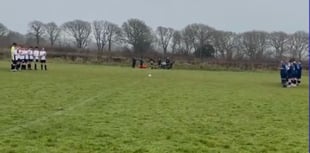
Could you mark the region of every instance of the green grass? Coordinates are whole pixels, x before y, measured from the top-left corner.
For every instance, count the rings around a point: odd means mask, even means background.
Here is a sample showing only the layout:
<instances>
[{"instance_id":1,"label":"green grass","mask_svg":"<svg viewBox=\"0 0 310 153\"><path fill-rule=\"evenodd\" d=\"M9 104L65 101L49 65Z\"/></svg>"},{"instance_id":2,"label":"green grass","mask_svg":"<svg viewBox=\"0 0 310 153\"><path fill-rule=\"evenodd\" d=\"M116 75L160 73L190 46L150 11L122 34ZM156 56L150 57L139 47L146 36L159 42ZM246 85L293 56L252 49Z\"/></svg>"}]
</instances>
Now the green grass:
<instances>
[{"instance_id":1,"label":"green grass","mask_svg":"<svg viewBox=\"0 0 310 153\"><path fill-rule=\"evenodd\" d=\"M32 71L11 73L7 69L7 63L0 61L0 153L7 153L199 153L218 153L261 153L265 152L294 153L304 153L308 151L308 77L303 77L303 84L296 88L281 88L278 72L236 72L196 71L174 70L170 71L162 70L143 70L118 67L60 64L49 64L49 71ZM147 73L152 73L152 78L147 77Z\"/></svg>"}]
</instances>

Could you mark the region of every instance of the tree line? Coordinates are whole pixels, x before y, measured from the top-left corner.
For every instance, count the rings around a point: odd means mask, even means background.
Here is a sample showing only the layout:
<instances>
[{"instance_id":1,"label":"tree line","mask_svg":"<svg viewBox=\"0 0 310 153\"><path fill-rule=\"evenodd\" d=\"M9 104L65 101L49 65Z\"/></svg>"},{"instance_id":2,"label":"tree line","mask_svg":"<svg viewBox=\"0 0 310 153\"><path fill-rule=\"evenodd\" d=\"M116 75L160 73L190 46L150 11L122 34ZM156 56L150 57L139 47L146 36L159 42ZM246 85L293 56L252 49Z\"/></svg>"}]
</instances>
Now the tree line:
<instances>
[{"instance_id":1,"label":"tree line","mask_svg":"<svg viewBox=\"0 0 310 153\"><path fill-rule=\"evenodd\" d=\"M17 42L27 45L47 45L52 48L56 47L59 48L73 47L79 50L88 49L96 49L98 53L111 52L117 50L129 50L139 56L146 55L150 52L159 52L163 55L169 54L173 54L185 56L193 56L201 59L208 58L214 58L226 60L254 60L273 59L295 58L299 60L307 59L308 55L309 41L308 33L304 31L297 31L293 33L288 33L280 31L268 32L256 30L240 33L218 30L205 24L198 23L188 24L185 28L178 30L168 27L160 26L155 29L153 29L142 20L133 18L126 21L120 26L111 22L102 20L98 20L91 22L80 20L69 21L59 25L53 22L48 23L44 23L40 21L33 21L28 24L28 33L24 35L10 30L0 22L0 46L4 47L13 42Z\"/></svg>"}]
</instances>

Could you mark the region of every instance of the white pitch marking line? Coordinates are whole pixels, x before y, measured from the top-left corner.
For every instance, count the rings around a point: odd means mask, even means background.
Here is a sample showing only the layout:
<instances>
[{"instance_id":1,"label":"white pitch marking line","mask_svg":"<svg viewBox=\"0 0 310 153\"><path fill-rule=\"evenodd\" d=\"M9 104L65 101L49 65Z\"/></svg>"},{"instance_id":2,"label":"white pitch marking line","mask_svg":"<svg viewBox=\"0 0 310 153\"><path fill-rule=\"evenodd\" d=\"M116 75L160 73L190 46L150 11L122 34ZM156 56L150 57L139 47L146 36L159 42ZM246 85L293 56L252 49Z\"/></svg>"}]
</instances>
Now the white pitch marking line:
<instances>
[{"instance_id":1,"label":"white pitch marking line","mask_svg":"<svg viewBox=\"0 0 310 153\"><path fill-rule=\"evenodd\" d=\"M100 94L97 94L97 95L84 100L85 101L80 102L75 105L73 105L64 110L58 111L55 112L49 115L46 115L36 119L32 121L29 121L21 125L17 125L15 126L2 131L3 134L16 131L21 129L29 127L31 125L47 120L49 118L60 115L65 114L63 113L71 111L78 107L83 105L92 100L100 96ZM132 82L131 86L136 84L139 83L139 80Z\"/></svg>"},{"instance_id":2,"label":"white pitch marking line","mask_svg":"<svg viewBox=\"0 0 310 153\"><path fill-rule=\"evenodd\" d=\"M32 121L29 121L21 125L18 125L3 131L1 132L4 133L8 133L16 131L21 129L26 128L34 124L47 120L47 119L52 117L61 115L67 112L74 110L76 108L84 105L88 102L100 96L98 95L96 96L94 96L84 100L84 101L78 103L75 105L70 106L72 107L68 107L68 108L63 110L57 111L49 115L46 115L36 119Z\"/></svg>"}]
</instances>

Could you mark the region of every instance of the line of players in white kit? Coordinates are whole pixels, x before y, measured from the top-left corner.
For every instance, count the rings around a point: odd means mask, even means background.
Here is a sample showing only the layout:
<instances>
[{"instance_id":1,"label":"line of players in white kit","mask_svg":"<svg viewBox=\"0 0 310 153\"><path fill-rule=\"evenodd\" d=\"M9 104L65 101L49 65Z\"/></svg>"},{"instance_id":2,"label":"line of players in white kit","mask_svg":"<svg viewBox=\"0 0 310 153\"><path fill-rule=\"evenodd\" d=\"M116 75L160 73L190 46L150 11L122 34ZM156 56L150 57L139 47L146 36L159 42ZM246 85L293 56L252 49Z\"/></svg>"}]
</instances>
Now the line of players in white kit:
<instances>
[{"instance_id":1,"label":"line of players in white kit","mask_svg":"<svg viewBox=\"0 0 310 153\"><path fill-rule=\"evenodd\" d=\"M46 60L46 56L47 54L45 49L43 47L40 51L38 47L33 48L31 47L27 48L22 46L19 46L15 43L14 42L11 48L11 61L12 59L11 67L11 71L16 72L14 71L27 70L32 70L32 66L34 63L34 70L37 70L37 65L40 61L41 66L41 70L47 70Z\"/></svg>"}]
</instances>

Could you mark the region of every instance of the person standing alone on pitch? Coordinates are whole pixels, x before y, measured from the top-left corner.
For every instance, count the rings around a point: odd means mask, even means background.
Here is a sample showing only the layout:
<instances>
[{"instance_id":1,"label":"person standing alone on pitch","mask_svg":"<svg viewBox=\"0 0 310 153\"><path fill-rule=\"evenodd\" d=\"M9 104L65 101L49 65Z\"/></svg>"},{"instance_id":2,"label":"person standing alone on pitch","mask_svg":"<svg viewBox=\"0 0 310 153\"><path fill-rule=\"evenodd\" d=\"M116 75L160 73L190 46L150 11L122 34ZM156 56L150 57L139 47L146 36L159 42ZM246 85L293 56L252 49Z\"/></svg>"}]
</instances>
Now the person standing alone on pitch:
<instances>
[{"instance_id":1,"label":"person standing alone on pitch","mask_svg":"<svg viewBox=\"0 0 310 153\"><path fill-rule=\"evenodd\" d=\"M39 61L39 51L38 47L35 47L34 52L33 50L34 62L34 69L37 70L37 64Z\"/></svg>"},{"instance_id":2,"label":"person standing alone on pitch","mask_svg":"<svg viewBox=\"0 0 310 153\"><path fill-rule=\"evenodd\" d=\"M157 62L158 66L158 68L161 68L162 62L160 57Z\"/></svg>"},{"instance_id":3,"label":"person standing alone on pitch","mask_svg":"<svg viewBox=\"0 0 310 153\"><path fill-rule=\"evenodd\" d=\"M132 59L132 68L135 68L136 66L136 62L137 60L134 56Z\"/></svg>"},{"instance_id":4,"label":"person standing alone on pitch","mask_svg":"<svg viewBox=\"0 0 310 153\"><path fill-rule=\"evenodd\" d=\"M41 69L42 71L44 66L44 70L47 70L46 60L46 56L47 54L45 48L41 48L43 49L39 52L41 67Z\"/></svg>"},{"instance_id":5,"label":"person standing alone on pitch","mask_svg":"<svg viewBox=\"0 0 310 153\"><path fill-rule=\"evenodd\" d=\"M15 43L13 43L10 49L11 59L11 71L16 71L16 55L15 57L16 52L16 48L17 44Z\"/></svg>"}]
</instances>

